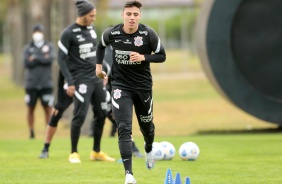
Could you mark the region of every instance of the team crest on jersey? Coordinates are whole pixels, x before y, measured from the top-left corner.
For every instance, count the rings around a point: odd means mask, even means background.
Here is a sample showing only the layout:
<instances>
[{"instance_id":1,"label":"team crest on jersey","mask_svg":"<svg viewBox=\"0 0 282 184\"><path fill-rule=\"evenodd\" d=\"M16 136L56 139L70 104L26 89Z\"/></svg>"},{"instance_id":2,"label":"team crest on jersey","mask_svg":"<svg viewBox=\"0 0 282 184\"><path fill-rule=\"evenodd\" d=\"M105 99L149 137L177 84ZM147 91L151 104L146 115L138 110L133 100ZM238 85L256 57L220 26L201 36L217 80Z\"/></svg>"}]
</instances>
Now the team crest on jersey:
<instances>
[{"instance_id":1,"label":"team crest on jersey","mask_svg":"<svg viewBox=\"0 0 282 184\"><path fill-rule=\"evenodd\" d=\"M48 45L44 45L42 48L42 52L45 53L49 52L49 46Z\"/></svg>"},{"instance_id":2,"label":"team crest on jersey","mask_svg":"<svg viewBox=\"0 0 282 184\"><path fill-rule=\"evenodd\" d=\"M97 35L95 31L93 30L91 30L90 33L92 38L96 39L97 37Z\"/></svg>"},{"instance_id":3,"label":"team crest on jersey","mask_svg":"<svg viewBox=\"0 0 282 184\"><path fill-rule=\"evenodd\" d=\"M85 94L87 91L87 85L83 84L80 84L79 87L79 91L81 94Z\"/></svg>"},{"instance_id":4,"label":"team crest on jersey","mask_svg":"<svg viewBox=\"0 0 282 184\"><path fill-rule=\"evenodd\" d=\"M139 36L138 36L134 38L135 41L134 42L135 46L139 46L138 47L142 45L143 45L143 38Z\"/></svg>"},{"instance_id":5,"label":"team crest on jersey","mask_svg":"<svg viewBox=\"0 0 282 184\"><path fill-rule=\"evenodd\" d=\"M123 92L119 89L115 89L114 91L113 98L115 99L119 99L121 96L121 92Z\"/></svg>"}]
</instances>

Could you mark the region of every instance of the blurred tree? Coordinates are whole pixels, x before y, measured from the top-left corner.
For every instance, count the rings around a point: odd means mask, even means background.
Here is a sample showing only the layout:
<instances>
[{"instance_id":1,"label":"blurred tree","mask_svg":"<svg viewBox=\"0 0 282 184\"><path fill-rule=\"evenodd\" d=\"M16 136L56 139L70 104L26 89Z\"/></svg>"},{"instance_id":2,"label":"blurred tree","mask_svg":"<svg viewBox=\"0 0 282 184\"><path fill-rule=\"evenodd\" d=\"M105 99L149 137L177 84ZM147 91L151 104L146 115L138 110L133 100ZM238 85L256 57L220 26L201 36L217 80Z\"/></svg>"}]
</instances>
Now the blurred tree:
<instances>
[{"instance_id":1,"label":"blurred tree","mask_svg":"<svg viewBox=\"0 0 282 184\"><path fill-rule=\"evenodd\" d=\"M9 26L10 30L9 34L11 35L10 37L10 41L12 57L13 61L12 65L12 69L13 73L12 74L12 78L17 84L21 84L22 83L23 73L23 62L18 62L23 60L22 59L22 55L23 37L23 31L18 30L22 30L23 26L22 15L22 10L21 5L24 3L20 0L10 0L9 3L8 7L9 11L8 12L7 19Z\"/></svg>"},{"instance_id":2,"label":"blurred tree","mask_svg":"<svg viewBox=\"0 0 282 184\"><path fill-rule=\"evenodd\" d=\"M34 24L36 23L40 23L44 25L45 29L45 36L47 40L50 40L51 34L51 6L53 2L53 0L29 0L29 5L27 10L30 10L25 12L28 14L29 13L31 14L27 17L31 25L28 25L28 29L29 33L31 33L31 29Z\"/></svg>"},{"instance_id":3,"label":"blurred tree","mask_svg":"<svg viewBox=\"0 0 282 184\"><path fill-rule=\"evenodd\" d=\"M105 28L109 27L109 24L107 20L108 16L108 10L109 4L108 6L109 0L96 0L95 4L97 7L97 17L95 23L97 35L101 35Z\"/></svg>"},{"instance_id":4,"label":"blurred tree","mask_svg":"<svg viewBox=\"0 0 282 184\"><path fill-rule=\"evenodd\" d=\"M0 18L0 35L4 35L5 29L5 28L4 24L7 12L8 0L4 0L0 1L0 13L1 11ZM0 36L0 53L4 51L4 39L6 39L2 36Z\"/></svg>"},{"instance_id":5,"label":"blurred tree","mask_svg":"<svg viewBox=\"0 0 282 184\"><path fill-rule=\"evenodd\" d=\"M1 0L0 3L0 12L1 12L0 16L0 20L2 21L6 18L5 17L6 14L9 1L10 0Z\"/></svg>"}]
</instances>

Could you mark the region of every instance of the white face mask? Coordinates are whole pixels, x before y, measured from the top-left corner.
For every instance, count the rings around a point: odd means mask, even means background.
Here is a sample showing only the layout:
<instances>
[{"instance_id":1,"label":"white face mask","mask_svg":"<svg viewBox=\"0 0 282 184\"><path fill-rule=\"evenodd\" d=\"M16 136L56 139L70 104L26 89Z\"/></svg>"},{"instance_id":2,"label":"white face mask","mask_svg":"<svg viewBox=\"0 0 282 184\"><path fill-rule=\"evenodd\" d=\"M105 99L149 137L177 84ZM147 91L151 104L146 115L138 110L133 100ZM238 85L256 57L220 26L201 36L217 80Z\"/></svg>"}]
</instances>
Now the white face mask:
<instances>
[{"instance_id":1,"label":"white face mask","mask_svg":"<svg viewBox=\"0 0 282 184\"><path fill-rule=\"evenodd\" d=\"M37 43L43 41L44 37L43 33L37 32L35 32L32 37L34 42Z\"/></svg>"}]
</instances>

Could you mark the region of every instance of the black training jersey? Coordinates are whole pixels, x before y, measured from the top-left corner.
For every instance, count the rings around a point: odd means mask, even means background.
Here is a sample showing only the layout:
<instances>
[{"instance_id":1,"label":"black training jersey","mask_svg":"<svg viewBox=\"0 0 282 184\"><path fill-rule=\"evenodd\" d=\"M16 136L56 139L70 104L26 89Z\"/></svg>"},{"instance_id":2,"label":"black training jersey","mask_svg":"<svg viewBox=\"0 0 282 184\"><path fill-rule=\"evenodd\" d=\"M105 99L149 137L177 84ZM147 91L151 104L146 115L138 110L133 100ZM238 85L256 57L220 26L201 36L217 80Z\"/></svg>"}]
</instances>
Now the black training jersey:
<instances>
[{"instance_id":1,"label":"black training jersey","mask_svg":"<svg viewBox=\"0 0 282 184\"><path fill-rule=\"evenodd\" d=\"M164 62L166 58L165 50L164 49L156 32L151 28L143 24L139 24L138 30L132 34L128 34L123 31L123 23L116 26L106 29L103 34L101 40L98 45L97 50L97 64L102 64L104 50L107 45L111 45L113 49L113 62L111 74L112 80L111 82L112 86L117 87L122 89L133 90L139 90L152 91L152 79L150 66L150 62ZM129 60L130 56L128 55L132 52L137 52L145 56L145 61L139 62L130 62Z\"/></svg>"},{"instance_id":2,"label":"black training jersey","mask_svg":"<svg viewBox=\"0 0 282 184\"><path fill-rule=\"evenodd\" d=\"M51 74L52 64L55 57L55 49L53 44L45 41L43 45L41 47L37 47L33 42L27 44L24 49L24 54L23 54L25 69L26 67L25 84L25 88L30 89L40 89L53 88L52 72ZM31 55L35 58L32 62L28 60Z\"/></svg>"},{"instance_id":3,"label":"black training jersey","mask_svg":"<svg viewBox=\"0 0 282 184\"><path fill-rule=\"evenodd\" d=\"M81 26L77 24L73 24L69 26L62 32L61 37L58 43L59 48L58 61L61 70L65 78L69 85L73 85L75 80L84 80L88 81L93 79L99 81L95 74L96 60L97 35L95 31L93 26Z\"/></svg>"}]
</instances>

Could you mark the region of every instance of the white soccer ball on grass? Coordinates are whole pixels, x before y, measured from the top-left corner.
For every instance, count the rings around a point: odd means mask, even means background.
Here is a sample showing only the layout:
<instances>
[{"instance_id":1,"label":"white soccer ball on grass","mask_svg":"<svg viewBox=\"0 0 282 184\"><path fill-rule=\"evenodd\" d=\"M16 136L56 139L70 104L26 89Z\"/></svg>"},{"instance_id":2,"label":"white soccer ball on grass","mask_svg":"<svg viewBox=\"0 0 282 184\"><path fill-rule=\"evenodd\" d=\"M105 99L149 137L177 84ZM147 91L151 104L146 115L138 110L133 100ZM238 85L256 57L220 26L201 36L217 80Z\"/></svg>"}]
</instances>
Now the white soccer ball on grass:
<instances>
[{"instance_id":1,"label":"white soccer ball on grass","mask_svg":"<svg viewBox=\"0 0 282 184\"><path fill-rule=\"evenodd\" d=\"M187 161L192 161L196 160L199 156L200 152L199 148L196 143L192 142L186 142L182 144L179 149L179 155L182 160Z\"/></svg>"},{"instance_id":2,"label":"white soccer ball on grass","mask_svg":"<svg viewBox=\"0 0 282 184\"><path fill-rule=\"evenodd\" d=\"M173 144L167 141L162 141L164 142L160 142L160 144L164 153L164 157L163 160L170 160L174 158L175 154L175 148Z\"/></svg>"},{"instance_id":3,"label":"white soccer ball on grass","mask_svg":"<svg viewBox=\"0 0 282 184\"><path fill-rule=\"evenodd\" d=\"M161 144L157 142L153 142L153 152L155 156L155 160L163 160L164 158L164 152L161 145L159 145Z\"/></svg>"}]
</instances>

